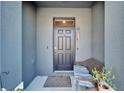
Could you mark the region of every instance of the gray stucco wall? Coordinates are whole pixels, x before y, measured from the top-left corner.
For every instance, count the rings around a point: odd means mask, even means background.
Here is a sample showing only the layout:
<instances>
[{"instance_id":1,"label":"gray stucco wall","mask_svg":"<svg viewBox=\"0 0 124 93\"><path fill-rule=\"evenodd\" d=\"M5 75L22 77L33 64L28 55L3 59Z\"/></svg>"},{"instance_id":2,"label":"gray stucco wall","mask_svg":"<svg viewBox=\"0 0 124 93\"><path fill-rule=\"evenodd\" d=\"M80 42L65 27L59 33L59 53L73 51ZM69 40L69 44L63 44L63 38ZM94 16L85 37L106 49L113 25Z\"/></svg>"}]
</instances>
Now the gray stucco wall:
<instances>
[{"instance_id":1,"label":"gray stucco wall","mask_svg":"<svg viewBox=\"0 0 124 93\"><path fill-rule=\"evenodd\" d=\"M98 2L94 4L92 8L92 57L102 62L104 62L104 2Z\"/></svg>"},{"instance_id":2,"label":"gray stucco wall","mask_svg":"<svg viewBox=\"0 0 124 93\"><path fill-rule=\"evenodd\" d=\"M4 88L9 89L16 87L22 80L22 28L21 24L22 24L21 16L22 12L21 14L22 9L21 2L11 2L3 1L2 4L1 13L2 11L1 16L2 16L1 21L2 22L1 26L2 30L1 40L2 44L1 42L2 47L1 51L2 53L1 58L2 62L1 66L2 68L2 72L6 71L8 72L9 70L9 74L8 75L4 75L2 78L3 82L3 86Z\"/></svg>"},{"instance_id":3,"label":"gray stucco wall","mask_svg":"<svg viewBox=\"0 0 124 93\"><path fill-rule=\"evenodd\" d=\"M1 72L1 0L0 2L0 74Z\"/></svg>"},{"instance_id":4,"label":"gray stucco wall","mask_svg":"<svg viewBox=\"0 0 124 93\"><path fill-rule=\"evenodd\" d=\"M0 2L0 75L1 73L1 0ZM0 86L0 91L1 89L1 84ZM1 82L0 81L0 83L1 83Z\"/></svg>"},{"instance_id":5,"label":"gray stucco wall","mask_svg":"<svg viewBox=\"0 0 124 93\"><path fill-rule=\"evenodd\" d=\"M80 35L79 39L76 43L76 49L79 48L79 50L75 50L76 52L76 61L80 61L85 60L89 58L91 58L91 8L42 8L38 7L37 10L37 63L36 67L37 69L37 73L41 75L48 75L53 74L53 17L75 17L76 19L76 31L79 31ZM48 45L48 49L47 47Z\"/></svg>"},{"instance_id":6,"label":"gray stucco wall","mask_svg":"<svg viewBox=\"0 0 124 93\"><path fill-rule=\"evenodd\" d=\"M108 67L112 67L113 69L113 71L116 77L115 83L117 87L118 90L123 90L124 92L124 73L123 75L124 67L124 4L123 0L121 3L121 1L115 2L107 2L106 0L105 5L105 66Z\"/></svg>"},{"instance_id":7,"label":"gray stucco wall","mask_svg":"<svg viewBox=\"0 0 124 93\"><path fill-rule=\"evenodd\" d=\"M23 65L22 69L23 73L22 76L23 74L23 79L25 83L24 82L24 87L28 87L27 86L35 76L36 75L35 72L35 67L36 59L35 57L36 53L35 55L36 50L35 52L36 48L36 25L35 27L36 23L36 19L35 21L36 17L36 12L34 7L31 3L25 2L23 2L22 11L22 58L23 64L21 65Z\"/></svg>"}]
</instances>

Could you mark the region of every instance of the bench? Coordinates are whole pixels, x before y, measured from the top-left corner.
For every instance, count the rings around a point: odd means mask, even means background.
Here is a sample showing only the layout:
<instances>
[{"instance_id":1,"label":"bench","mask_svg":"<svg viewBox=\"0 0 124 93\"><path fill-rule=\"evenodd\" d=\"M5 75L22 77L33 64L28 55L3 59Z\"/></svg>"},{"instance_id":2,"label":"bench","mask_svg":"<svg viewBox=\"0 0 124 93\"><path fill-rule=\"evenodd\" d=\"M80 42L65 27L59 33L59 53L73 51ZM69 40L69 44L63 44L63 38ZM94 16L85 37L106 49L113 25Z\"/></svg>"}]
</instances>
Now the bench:
<instances>
[{"instance_id":1,"label":"bench","mask_svg":"<svg viewBox=\"0 0 124 93\"><path fill-rule=\"evenodd\" d=\"M88 70L90 75L91 74L92 75L92 69L94 69L94 67L99 71L101 72L103 70L104 64L99 61L93 58L91 58L84 61L78 61L78 62L75 62L75 67L77 65L78 68L78 65L81 65L79 67L82 66L82 67L86 67ZM85 87L88 87L91 88L92 86L91 86L92 85L91 82L93 83L94 86L94 82L91 80L82 76L81 77L76 78L77 85L80 84L79 82L81 82L81 85ZM85 82L86 82L86 85L85 85ZM86 75L88 75L87 73ZM83 83L81 81L83 81ZM96 89L93 89L96 90ZM88 82L88 81L90 81ZM88 84L88 83L90 83ZM75 71L74 71L75 72ZM77 89L78 90L78 89Z\"/></svg>"}]
</instances>

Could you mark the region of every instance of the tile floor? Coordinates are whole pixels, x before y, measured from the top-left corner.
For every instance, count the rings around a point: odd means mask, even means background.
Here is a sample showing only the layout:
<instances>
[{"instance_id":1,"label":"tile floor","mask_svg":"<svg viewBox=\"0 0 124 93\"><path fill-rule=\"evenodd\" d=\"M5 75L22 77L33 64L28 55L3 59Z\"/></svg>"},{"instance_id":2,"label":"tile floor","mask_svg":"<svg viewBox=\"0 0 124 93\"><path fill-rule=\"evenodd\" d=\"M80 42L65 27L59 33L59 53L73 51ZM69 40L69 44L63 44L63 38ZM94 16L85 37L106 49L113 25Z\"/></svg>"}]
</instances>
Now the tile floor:
<instances>
[{"instance_id":1,"label":"tile floor","mask_svg":"<svg viewBox=\"0 0 124 93\"><path fill-rule=\"evenodd\" d=\"M65 72L61 71L54 71L56 72L52 75L69 75L71 79L71 81L72 87L46 87L48 88L44 87L45 80L46 81L48 76L36 76L34 79L25 90L26 91L76 91L76 82L73 74L73 70L72 72L68 72L64 71ZM81 91L85 90L85 88L78 86L78 90Z\"/></svg>"}]
</instances>

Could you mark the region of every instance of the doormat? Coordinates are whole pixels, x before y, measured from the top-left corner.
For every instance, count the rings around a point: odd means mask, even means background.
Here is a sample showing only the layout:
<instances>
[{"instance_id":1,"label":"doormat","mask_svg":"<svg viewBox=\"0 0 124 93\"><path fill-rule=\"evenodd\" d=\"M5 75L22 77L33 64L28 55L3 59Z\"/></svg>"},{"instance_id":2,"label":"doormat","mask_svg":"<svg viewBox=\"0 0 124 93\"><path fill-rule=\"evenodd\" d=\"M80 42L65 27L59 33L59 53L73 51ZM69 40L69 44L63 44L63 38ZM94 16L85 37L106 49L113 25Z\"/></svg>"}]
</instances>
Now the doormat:
<instances>
[{"instance_id":1,"label":"doormat","mask_svg":"<svg viewBox=\"0 0 124 93\"><path fill-rule=\"evenodd\" d=\"M71 81L70 76L48 76L48 77L44 85L44 87L71 87Z\"/></svg>"}]
</instances>

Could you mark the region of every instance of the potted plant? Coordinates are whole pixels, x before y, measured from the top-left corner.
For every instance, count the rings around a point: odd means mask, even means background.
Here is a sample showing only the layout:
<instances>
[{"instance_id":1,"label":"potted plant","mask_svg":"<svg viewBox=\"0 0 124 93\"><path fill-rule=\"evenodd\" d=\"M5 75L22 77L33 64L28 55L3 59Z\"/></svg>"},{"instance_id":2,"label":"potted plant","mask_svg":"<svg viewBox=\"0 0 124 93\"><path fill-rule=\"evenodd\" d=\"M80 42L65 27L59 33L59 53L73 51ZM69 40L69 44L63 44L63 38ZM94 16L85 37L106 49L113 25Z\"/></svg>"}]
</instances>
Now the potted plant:
<instances>
[{"instance_id":1,"label":"potted plant","mask_svg":"<svg viewBox=\"0 0 124 93\"><path fill-rule=\"evenodd\" d=\"M96 68L92 69L92 77L96 84L96 86L98 91L110 91L110 90L113 90L113 88L115 89L116 88L115 85L112 82L115 78L114 74L112 73L112 69L105 69L104 67L103 71L100 72L100 71L98 71ZM113 87L113 88L112 88Z\"/></svg>"}]
</instances>

